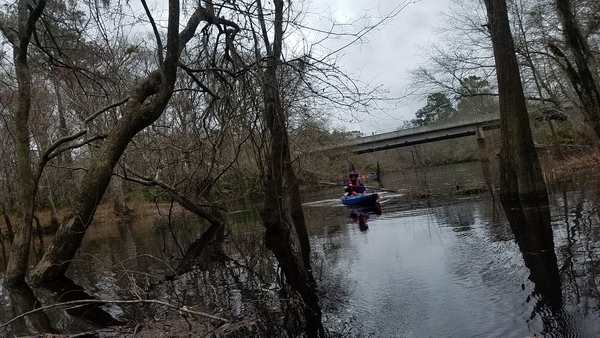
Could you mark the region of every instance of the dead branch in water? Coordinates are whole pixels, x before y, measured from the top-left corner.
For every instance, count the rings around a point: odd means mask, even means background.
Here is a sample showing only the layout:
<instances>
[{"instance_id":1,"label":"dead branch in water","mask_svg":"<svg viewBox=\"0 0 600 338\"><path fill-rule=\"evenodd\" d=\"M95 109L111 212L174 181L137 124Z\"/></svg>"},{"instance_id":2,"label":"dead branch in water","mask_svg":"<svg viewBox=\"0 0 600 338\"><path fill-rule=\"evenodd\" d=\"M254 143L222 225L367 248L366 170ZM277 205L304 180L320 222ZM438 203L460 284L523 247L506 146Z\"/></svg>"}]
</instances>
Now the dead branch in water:
<instances>
[{"instance_id":1,"label":"dead branch in water","mask_svg":"<svg viewBox=\"0 0 600 338\"><path fill-rule=\"evenodd\" d=\"M180 312L186 313L220 321L226 323L231 322L227 319L219 317L203 312L190 309L185 306L180 307L169 303L157 300L146 300L142 299L134 300L112 300L90 299L84 300L77 300L53 304L37 308L23 313L0 325L0 327L7 327L10 323L34 313L58 307L67 307L71 306L75 307L80 306L87 305L91 303L108 304L129 304L146 303L162 305Z\"/></svg>"}]
</instances>

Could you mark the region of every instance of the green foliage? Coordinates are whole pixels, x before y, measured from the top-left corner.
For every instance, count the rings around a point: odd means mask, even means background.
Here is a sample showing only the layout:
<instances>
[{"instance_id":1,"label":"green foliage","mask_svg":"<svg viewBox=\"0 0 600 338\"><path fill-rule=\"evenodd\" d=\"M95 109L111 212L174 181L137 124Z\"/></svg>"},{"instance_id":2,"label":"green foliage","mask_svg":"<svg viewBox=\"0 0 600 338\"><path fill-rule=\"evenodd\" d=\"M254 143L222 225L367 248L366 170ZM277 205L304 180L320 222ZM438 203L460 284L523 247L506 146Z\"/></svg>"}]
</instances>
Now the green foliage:
<instances>
[{"instance_id":1,"label":"green foliage","mask_svg":"<svg viewBox=\"0 0 600 338\"><path fill-rule=\"evenodd\" d=\"M416 118L411 121L414 126L422 126L430 124L439 120L451 117L455 114L456 110L455 110L451 101L445 94L439 92L428 95L426 105L420 109L415 114Z\"/></svg>"},{"instance_id":2,"label":"green foliage","mask_svg":"<svg viewBox=\"0 0 600 338\"><path fill-rule=\"evenodd\" d=\"M498 104L496 99L492 94L493 90L489 82L485 79L478 76L472 75L461 80L461 87L458 94L455 98L457 101L457 112L460 116L486 114L496 111Z\"/></svg>"},{"instance_id":3,"label":"green foliage","mask_svg":"<svg viewBox=\"0 0 600 338\"><path fill-rule=\"evenodd\" d=\"M576 133L571 123L562 123L559 128L556 128L556 135L560 143L567 144L573 144L577 138ZM550 142L552 142L552 136L549 132L546 136L546 139Z\"/></svg>"},{"instance_id":4,"label":"green foliage","mask_svg":"<svg viewBox=\"0 0 600 338\"><path fill-rule=\"evenodd\" d=\"M363 168L367 171L375 171L377 168L377 164L375 163L369 163Z\"/></svg>"},{"instance_id":5,"label":"green foliage","mask_svg":"<svg viewBox=\"0 0 600 338\"><path fill-rule=\"evenodd\" d=\"M441 154L433 158L425 160L426 165L433 166L447 165L461 163L478 161L480 159L474 154L466 154L450 153L445 156Z\"/></svg>"},{"instance_id":6,"label":"green foliage","mask_svg":"<svg viewBox=\"0 0 600 338\"><path fill-rule=\"evenodd\" d=\"M135 53L139 51L139 46L135 45L131 45L129 46L128 46L126 50L126 54L130 54Z\"/></svg>"}]
</instances>

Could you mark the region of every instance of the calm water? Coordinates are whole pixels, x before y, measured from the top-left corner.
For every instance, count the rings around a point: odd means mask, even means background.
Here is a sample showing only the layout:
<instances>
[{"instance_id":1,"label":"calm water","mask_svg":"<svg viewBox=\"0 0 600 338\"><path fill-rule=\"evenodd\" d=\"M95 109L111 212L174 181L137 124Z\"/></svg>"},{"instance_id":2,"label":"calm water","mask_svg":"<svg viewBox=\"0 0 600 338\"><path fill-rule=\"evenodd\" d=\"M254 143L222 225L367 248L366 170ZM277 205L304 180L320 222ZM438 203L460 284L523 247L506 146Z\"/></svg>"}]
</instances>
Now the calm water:
<instances>
[{"instance_id":1,"label":"calm water","mask_svg":"<svg viewBox=\"0 0 600 338\"><path fill-rule=\"evenodd\" d=\"M600 282L598 216L596 207L590 203L587 207L576 204L569 208L566 215L554 209L553 224L558 262L565 301L564 310L556 313L546 313L538 308L538 301L532 293L535 286L529 279L530 272L525 266L522 254L513 239L508 223L489 200L467 199L425 209L388 212L378 219L369 223L370 229L363 233L351 224L325 236L320 236L313 241L315 246L321 246L330 260L329 273L344 277L344 296L349 300L334 317L343 318L345 332L351 335L366 337L524 337L545 332L552 337L600 337L597 282ZM571 229L566 228L565 215L571 224ZM339 298L334 295L328 299Z\"/></svg>"},{"instance_id":2,"label":"calm water","mask_svg":"<svg viewBox=\"0 0 600 338\"><path fill-rule=\"evenodd\" d=\"M600 337L600 249L599 178L584 174L573 182L552 189L550 211L558 271L541 279L532 275L524 260L530 253L520 251L502 208L494 204L487 194L468 197L434 198L428 206L423 201L389 193L383 193L383 215L370 217L368 231L362 232L349 217L349 211L339 204L340 189L323 190L308 199L305 211L312 237L314 272L319 282L326 328L333 336L354 337L529 337L544 334L548 337ZM255 217L247 213L232 214L236 222L227 229L224 242L217 254L205 254L199 270L186 274L172 282L164 282L164 275L170 275L182 251L197 238L205 226L188 222L175 225L172 230L164 226L166 216L158 221L125 225L107 223L95 225L87 235L85 244L72 266L70 277L92 294L103 298L130 299L140 295L180 304L192 304L201 308L220 310L225 317L261 315L267 309L286 309L286 304L277 286L278 276L273 259L262 245L262 230ZM60 331L76 332L83 329L96 327L91 321L60 310L47 311L50 326ZM126 307L114 305L102 308L109 314L125 319L162 318L169 316L169 310L153 307ZM430 173L430 179L446 182L449 187L481 179L467 166L448 171L445 179L435 172ZM4 322L19 312L18 300L12 293L0 288L4 306L0 310L0 321ZM559 287L560 308L544 306L551 296L538 290L547 282ZM39 325L24 321L11 326L6 334L34 333ZM50 296L36 291L35 297L44 304L53 302ZM391 178L389 187L399 178Z\"/></svg>"}]
</instances>

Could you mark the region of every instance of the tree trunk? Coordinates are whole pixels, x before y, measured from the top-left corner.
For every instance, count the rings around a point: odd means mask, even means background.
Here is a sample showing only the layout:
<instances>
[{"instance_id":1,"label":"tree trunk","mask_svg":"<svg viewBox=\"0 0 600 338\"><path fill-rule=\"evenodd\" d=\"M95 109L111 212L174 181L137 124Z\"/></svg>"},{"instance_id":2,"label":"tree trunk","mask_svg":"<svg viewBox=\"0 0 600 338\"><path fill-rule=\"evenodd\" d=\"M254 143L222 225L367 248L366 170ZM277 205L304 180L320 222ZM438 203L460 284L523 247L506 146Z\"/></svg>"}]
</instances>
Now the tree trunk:
<instances>
[{"instance_id":1,"label":"tree trunk","mask_svg":"<svg viewBox=\"0 0 600 338\"><path fill-rule=\"evenodd\" d=\"M4 205L0 205L0 206L2 209L3 218L7 228L7 234L11 242L14 237L14 233L11 221L9 216L6 210Z\"/></svg>"},{"instance_id":2,"label":"tree trunk","mask_svg":"<svg viewBox=\"0 0 600 338\"><path fill-rule=\"evenodd\" d=\"M51 244L41 260L32 272L31 277L34 282L50 281L65 274L94 216L97 206L101 200L109 184L113 170L120 157L133 137L140 131L158 118L162 112L170 96L163 94L162 102L156 102L148 107L143 107L143 101L158 90L161 85L161 77L159 72L155 72L135 89L132 96L125 109L124 115L117 125L109 134L105 142L90 164L90 169L85 175L80 185L70 212L64 218ZM161 90L166 91L171 86L167 82Z\"/></svg>"},{"instance_id":3,"label":"tree trunk","mask_svg":"<svg viewBox=\"0 0 600 338\"><path fill-rule=\"evenodd\" d=\"M297 178L292 166L289 143L283 107L281 102L277 72L280 62L283 34L283 0L274 0L275 10L274 37L272 50L268 47L268 56L267 67L263 74L264 115L270 134L270 151L265 181L266 187L266 192L263 210L261 215L266 229L265 235L266 245L275 255L288 281L299 294L304 304L304 312L307 324L307 336L312 337L321 337L325 335L321 320L321 312L314 279L310 266L310 245L302 208ZM269 47L265 26L263 21L263 38ZM295 232L293 237L292 230L292 225ZM259 1L258 7L263 6Z\"/></svg>"},{"instance_id":4,"label":"tree trunk","mask_svg":"<svg viewBox=\"0 0 600 338\"><path fill-rule=\"evenodd\" d=\"M51 209L51 218L50 223L48 226L48 232L51 233L55 233L58 228L59 224L58 214L55 206L53 192L52 194L53 189L50 185L50 181L46 178L46 183L48 187L48 201L50 205Z\"/></svg>"},{"instance_id":5,"label":"tree trunk","mask_svg":"<svg viewBox=\"0 0 600 338\"><path fill-rule=\"evenodd\" d=\"M584 107L584 110L597 136L600 137L600 80L595 73L599 69L593 52L590 48L585 37L583 35L581 29L573 12L571 0L556 0L557 7L561 20L566 41L574 59L575 67L571 66L566 57L556 46L551 46L551 51L563 61L561 65L567 72L573 86Z\"/></svg>"},{"instance_id":6,"label":"tree trunk","mask_svg":"<svg viewBox=\"0 0 600 338\"><path fill-rule=\"evenodd\" d=\"M516 56L514 48L514 43L508 19L506 4L505 0L485 0L486 5L497 71L502 145L500 153L500 173L501 177L500 188L500 200L504 201L528 199L537 199L548 200L547 192L531 133L525 100Z\"/></svg>"},{"instance_id":7,"label":"tree trunk","mask_svg":"<svg viewBox=\"0 0 600 338\"><path fill-rule=\"evenodd\" d=\"M25 284L18 285L14 285L6 288L15 316L27 312L31 311L40 307L41 303L31 288ZM13 333L17 333L21 335L30 330L30 325L36 332L42 332L51 336L60 332L52 326L52 322L45 311L36 311L26 318L28 320L20 320L13 324L11 324Z\"/></svg>"},{"instance_id":8,"label":"tree trunk","mask_svg":"<svg viewBox=\"0 0 600 338\"><path fill-rule=\"evenodd\" d=\"M110 184L110 188L112 196L113 210L116 216L122 217L126 217L131 213L131 209L127 206L125 199L123 188L123 179L117 175L113 175Z\"/></svg>"},{"instance_id":9,"label":"tree trunk","mask_svg":"<svg viewBox=\"0 0 600 338\"><path fill-rule=\"evenodd\" d=\"M18 86L18 104L14 119L15 125L17 166L18 196L18 211L20 222L15 230L11 253L4 276L6 285L23 284L27 270L32 232L32 224L37 186L32 167L30 148L29 116L31 105L31 76L27 57L30 40L36 22L43 11L46 3L44 0L40 0L31 12L28 7L29 2L25 0L20 0L18 6L18 30L15 36L9 37L13 45L13 58Z\"/></svg>"},{"instance_id":10,"label":"tree trunk","mask_svg":"<svg viewBox=\"0 0 600 338\"><path fill-rule=\"evenodd\" d=\"M530 271L529 279L534 283L534 293L539 302L535 307L541 309L540 314L544 316L555 316L562 310L562 297L560 277L554 245L549 206L545 201L531 201L522 202L502 203L516 241L522 254L526 266ZM551 311L543 311L547 309Z\"/></svg>"}]
</instances>

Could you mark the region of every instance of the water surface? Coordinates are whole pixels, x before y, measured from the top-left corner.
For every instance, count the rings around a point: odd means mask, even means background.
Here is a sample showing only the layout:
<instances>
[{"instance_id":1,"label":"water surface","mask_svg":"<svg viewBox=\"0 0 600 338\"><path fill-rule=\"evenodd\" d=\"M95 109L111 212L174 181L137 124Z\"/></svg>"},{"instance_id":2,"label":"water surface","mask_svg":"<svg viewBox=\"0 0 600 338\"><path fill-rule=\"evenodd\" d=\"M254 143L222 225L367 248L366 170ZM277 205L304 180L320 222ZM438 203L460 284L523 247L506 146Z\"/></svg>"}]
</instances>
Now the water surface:
<instances>
[{"instance_id":1,"label":"water surface","mask_svg":"<svg viewBox=\"0 0 600 338\"><path fill-rule=\"evenodd\" d=\"M382 193L384 214L369 218L368 231L360 231L339 201L340 189L324 189L307 198L305 213L311 234L314 261L313 269L318 281L324 312L324 325L332 336L355 337L529 337L544 334L548 337L599 337L600 228L598 179L591 175L585 175L565 185L552 187L550 211L557 271L558 288L560 308L546 306L549 295L539 293L541 281L533 277L523 258L531 257L519 249L503 210L487 194L430 199L426 201L400 194ZM69 276L91 294L104 299L129 299L143 296L179 304L191 305L232 318L262 316L266 313L294 311L280 287L280 277L271 254L263 247L262 228L253 212L240 212L231 215L232 222L225 231L223 244L199 259L200 267L172 281L165 281L165 276L172 275L179 256L207 227L200 222L183 221L167 227L167 217L128 224L98 223L87 233L83 246L69 272ZM97 327L99 323L57 309L46 311L48 326L63 332L76 332ZM173 312L161 307L107 305L102 308L114 317L140 321L150 318L168 318ZM0 287L0 295L5 306L0 309L0 322L19 314L23 300ZM451 188L462 180L475 181L481 178L468 169L469 179L457 177L459 170L451 170L446 178L430 176L432 180L446 181ZM40 326L31 319L11 326L6 334L36 333ZM53 301L50 296L37 292L33 295L44 305Z\"/></svg>"}]
</instances>

